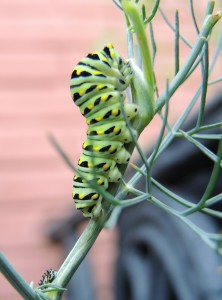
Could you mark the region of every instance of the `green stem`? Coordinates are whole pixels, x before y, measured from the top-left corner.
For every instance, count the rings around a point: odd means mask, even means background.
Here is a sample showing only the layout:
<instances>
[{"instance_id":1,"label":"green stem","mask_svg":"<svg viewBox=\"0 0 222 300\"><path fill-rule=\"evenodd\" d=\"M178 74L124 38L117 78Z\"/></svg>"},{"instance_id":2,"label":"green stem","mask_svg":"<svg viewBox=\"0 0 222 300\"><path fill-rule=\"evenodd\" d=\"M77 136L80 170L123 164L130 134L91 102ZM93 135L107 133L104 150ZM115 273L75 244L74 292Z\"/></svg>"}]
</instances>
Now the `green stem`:
<instances>
[{"instance_id":1,"label":"green stem","mask_svg":"<svg viewBox=\"0 0 222 300\"><path fill-rule=\"evenodd\" d=\"M209 58L208 43L205 43L205 48L204 46L205 51L204 52L204 56L203 60L201 64L202 74L202 90L200 107L199 112L198 118L197 122L196 127L197 128L201 126L203 121L205 108L207 93L208 84L209 70Z\"/></svg>"},{"instance_id":2,"label":"green stem","mask_svg":"<svg viewBox=\"0 0 222 300\"><path fill-rule=\"evenodd\" d=\"M170 190L161 184L153 178L151 178L152 183L157 189L170 198L174 200L185 207L192 208L196 206L195 204L181 197ZM203 208L201 212L218 218L222 218L222 213L208 208L206 207L207 208ZM221 194L219 200L214 198L209 199L205 204L205 206L207 206L207 202L212 200L213 204L215 200L216 204L218 201L221 201Z\"/></svg>"},{"instance_id":3,"label":"green stem","mask_svg":"<svg viewBox=\"0 0 222 300\"><path fill-rule=\"evenodd\" d=\"M190 0L190 6L191 14L194 26L196 30L197 34L199 34L199 29L197 24L195 15L194 11L193 2L194 1Z\"/></svg>"},{"instance_id":4,"label":"green stem","mask_svg":"<svg viewBox=\"0 0 222 300\"><path fill-rule=\"evenodd\" d=\"M179 62L180 57L179 52L179 41L180 43L179 34L179 14L178 9L175 14L175 48L174 46L175 52L175 76L178 72L179 70L180 60Z\"/></svg>"},{"instance_id":5,"label":"green stem","mask_svg":"<svg viewBox=\"0 0 222 300\"><path fill-rule=\"evenodd\" d=\"M17 291L21 296L23 299L30 300L35 300L35 293L33 290L24 280L7 259L3 254L4 253L0 253L0 270L1 272L12 285Z\"/></svg>"},{"instance_id":6,"label":"green stem","mask_svg":"<svg viewBox=\"0 0 222 300\"><path fill-rule=\"evenodd\" d=\"M154 96L153 89L152 91L147 83L141 70L134 62L135 61L129 60L131 61L131 65L134 75L134 76L131 82L131 89L133 98L133 102L138 105L138 113L136 117L134 119L132 123L132 127L137 131L138 135L138 137L143 130L149 123L152 119L154 115L154 107L153 102Z\"/></svg>"},{"instance_id":7,"label":"green stem","mask_svg":"<svg viewBox=\"0 0 222 300\"><path fill-rule=\"evenodd\" d=\"M130 18L133 24L133 28L134 28L137 39L141 53L144 69L144 76L150 86L150 88L154 88L154 82L153 73L152 62L149 48L148 44L147 35L145 29L145 27L137 7L135 4L128 0L124 0L123 2L122 0L122 6L124 10L124 11Z\"/></svg>"},{"instance_id":8,"label":"green stem","mask_svg":"<svg viewBox=\"0 0 222 300\"><path fill-rule=\"evenodd\" d=\"M201 90L201 86L197 91L190 103L186 108L182 115L181 116L177 121L173 127L171 132L169 132L161 144L159 148L159 150L155 157L155 161L164 150L172 141L175 135L175 133L181 126L182 125L194 106L198 99ZM135 186L142 176L141 173L138 172L130 179L131 180L127 183L133 186ZM142 173L145 169L145 166L143 165L141 168ZM149 164L150 159L149 157L148 162Z\"/></svg>"},{"instance_id":9,"label":"green stem","mask_svg":"<svg viewBox=\"0 0 222 300\"><path fill-rule=\"evenodd\" d=\"M189 227L205 241L212 249L217 250L221 255L222 253L221 249L218 249L218 243L214 243L216 242L213 240L221 241L222 238L221 235L215 234L213 234L206 232L200 228L192 222L188 218L181 215L174 209L169 207L158 199L152 196L151 199L149 199L150 202L166 211L177 218L182 221Z\"/></svg>"},{"instance_id":10,"label":"green stem","mask_svg":"<svg viewBox=\"0 0 222 300\"><path fill-rule=\"evenodd\" d=\"M159 7L160 1L161 0L156 0L154 4L153 8L150 15L147 19L144 20L144 24L146 24L150 23L156 14L157 11Z\"/></svg>"},{"instance_id":11,"label":"green stem","mask_svg":"<svg viewBox=\"0 0 222 300\"><path fill-rule=\"evenodd\" d=\"M136 124L136 130L140 133L147 125L154 116L154 90L155 82L154 78L152 60L148 43L147 35L144 23L139 12L137 5L128 0L122 0L122 6L124 11L127 17L131 20L137 39L141 55L143 68L143 73L133 61L131 61L131 64L134 74L132 82L132 92L135 104L138 104L139 111L138 116L134 119L134 124Z\"/></svg>"},{"instance_id":12,"label":"green stem","mask_svg":"<svg viewBox=\"0 0 222 300\"><path fill-rule=\"evenodd\" d=\"M214 128L218 128L222 127L222 122L217 122L219 123L209 124L211 125L206 125L196 128L193 129L188 132L190 136L191 134L192 136L197 133L207 130L214 129Z\"/></svg>"},{"instance_id":13,"label":"green stem","mask_svg":"<svg viewBox=\"0 0 222 300\"><path fill-rule=\"evenodd\" d=\"M219 159L216 154L206 147L201 143L191 136L185 132L181 130L179 131L181 132L183 137L193 144L201 151L210 159L214 162L217 163L217 161L222 168L222 163Z\"/></svg>"},{"instance_id":14,"label":"green stem","mask_svg":"<svg viewBox=\"0 0 222 300\"><path fill-rule=\"evenodd\" d=\"M222 193L219 193L219 194L211 198L206 201L206 206L211 206L220 202L221 200L222 202Z\"/></svg>"},{"instance_id":15,"label":"green stem","mask_svg":"<svg viewBox=\"0 0 222 300\"><path fill-rule=\"evenodd\" d=\"M218 152L217 155L219 159L215 162L211 176L211 177L208 184L204 194L198 204L182 213L183 216L186 216L191 214L195 212L200 210L205 207L205 204L206 202L209 198L216 184L219 175L220 169L221 171L220 163L222 159L222 140L220 140L218 148Z\"/></svg>"},{"instance_id":16,"label":"green stem","mask_svg":"<svg viewBox=\"0 0 222 300\"><path fill-rule=\"evenodd\" d=\"M159 11L164 20L169 27L172 31L176 32L176 28L174 28L164 13L160 7L159 6ZM184 43L186 45L190 48L192 48L192 45L180 34L179 33L180 41L181 39Z\"/></svg>"},{"instance_id":17,"label":"green stem","mask_svg":"<svg viewBox=\"0 0 222 300\"><path fill-rule=\"evenodd\" d=\"M93 245L99 234L103 228L106 220L105 216L98 221L90 220L86 228L80 237L67 257L59 270L56 279L52 283L62 287L66 287L72 277L86 255ZM50 299L57 300L61 299L62 291L54 293Z\"/></svg>"}]
</instances>

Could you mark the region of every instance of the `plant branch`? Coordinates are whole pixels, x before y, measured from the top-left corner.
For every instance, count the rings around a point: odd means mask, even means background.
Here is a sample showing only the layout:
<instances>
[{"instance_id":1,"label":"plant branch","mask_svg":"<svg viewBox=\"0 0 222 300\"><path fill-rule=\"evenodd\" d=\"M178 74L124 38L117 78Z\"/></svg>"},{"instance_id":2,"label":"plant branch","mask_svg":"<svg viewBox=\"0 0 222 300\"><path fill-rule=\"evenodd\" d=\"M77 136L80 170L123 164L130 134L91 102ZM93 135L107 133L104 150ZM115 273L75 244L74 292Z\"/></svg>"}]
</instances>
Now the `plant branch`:
<instances>
[{"instance_id":1,"label":"plant branch","mask_svg":"<svg viewBox=\"0 0 222 300\"><path fill-rule=\"evenodd\" d=\"M210 180L209 181L204 194L203 195L201 199L197 205L189 209L182 213L183 216L186 216L191 214L195 212L200 210L205 207L205 204L206 202L209 198L216 184L221 168L220 163L222 160L222 138L219 143L217 155L218 156L218 160L214 163L214 165Z\"/></svg>"},{"instance_id":2,"label":"plant branch","mask_svg":"<svg viewBox=\"0 0 222 300\"><path fill-rule=\"evenodd\" d=\"M0 252L0 270L1 272L12 285L17 291L21 296L23 299L30 300L35 300L35 293L31 287L27 284L21 276L15 269L7 259L2 252L1 254Z\"/></svg>"},{"instance_id":3,"label":"plant branch","mask_svg":"<svg viewBox=\"0 0 222 300\"><path fill-rule=\"evenodd\" d=\"M190 53L190 54L185 63L177 74L171 82L169 86L169 95L172 96L177 89L184 80L189 71L197 58L202 49L205 44L206 39L208 38L212 30L215 25L219 20L222 14L218 13L214 15L208 15L205 20L197 40ZM155 113L156 113L164 106L166 97L166 92L164 92L158 99L156 103Z\"/></svg>"},{"instance_id":4,"label":"plant branch","mask_svg":"<svg viewBox=\"0 0 222 300\"><path fill-rule=\"evenodd\" d=\"M56 279L52 283L62 287L66 287L72 277L86 255L93 245L99 234L103 228L106 220L107 216L104 215L104 217L99 219L99 221L90 220L87 226L67 257L61 267L58 271ZM61 292L54 293L50 299L55 300L61 300L61 295L63 291L59 291Z\"/></svg>"}]
</instances>

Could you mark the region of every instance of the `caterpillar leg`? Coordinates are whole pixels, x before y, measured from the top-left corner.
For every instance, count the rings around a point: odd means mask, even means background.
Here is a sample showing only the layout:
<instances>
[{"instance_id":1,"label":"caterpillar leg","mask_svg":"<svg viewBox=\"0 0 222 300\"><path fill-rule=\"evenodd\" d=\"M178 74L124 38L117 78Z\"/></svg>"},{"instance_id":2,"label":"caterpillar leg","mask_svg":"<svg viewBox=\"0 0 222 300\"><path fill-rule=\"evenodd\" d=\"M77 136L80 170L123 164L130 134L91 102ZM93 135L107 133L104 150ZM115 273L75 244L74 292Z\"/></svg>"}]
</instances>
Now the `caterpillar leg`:
<instances>
[{"instance_id":1,"label":"caterpillar leg","mask_svg":"<svg viewBox=\"0 0 222 300\"><path fill-rule=\"evenodd\" d=\"M80 210L82 211L84 217L90 218L94 220L97 220L101 215L103 210L102 207L101 202L97 202L96 205L86 208Z\"/></svg>"}]
</instances>

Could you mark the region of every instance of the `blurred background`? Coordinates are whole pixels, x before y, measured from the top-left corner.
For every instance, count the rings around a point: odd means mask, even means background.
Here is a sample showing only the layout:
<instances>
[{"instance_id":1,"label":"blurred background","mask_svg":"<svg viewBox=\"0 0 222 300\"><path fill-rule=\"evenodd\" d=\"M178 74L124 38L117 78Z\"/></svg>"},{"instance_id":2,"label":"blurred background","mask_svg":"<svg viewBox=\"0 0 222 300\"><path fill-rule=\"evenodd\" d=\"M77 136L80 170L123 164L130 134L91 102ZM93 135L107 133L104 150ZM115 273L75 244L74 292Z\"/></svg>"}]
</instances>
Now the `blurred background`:
<instances>
[{"instance_id":1,"label":"blurred background","mask_svg":"<svg viewBox=\"0 0 222 300\"><path fill-rule=\"evenodd\" d=\"M126 32L123 14L110 0L83 1L75 0L52 1L48 0L21 0L17 1L7 0L0 0L0 206L0 248L28 283L33 281L37 284L45 270L49 268L58 269L64 258L64 251L62 246L50 242L47 235L50 224L62 220L75 209L71 195L73 173L65 164L50 142L48 136L52 133L76 165L81 151L81 146L85 138L86 125L84 120L70 98L69 81L72 70L79 60L89 53L102 48L110 41L120 53L126 57ZM117 231L114 229L109 231L103 230L89 254L89 258L92 266L94 282L98 299L112 300L114 262L116 254ZM171 78L173 73L174 49L174 36L159 14L154 24L158 54L155 67L160 92L164 89L166 77ZM181 32L193 43L196 37L189 11L189 1L163 1L160 5L173 23L175 8L179 8ZM199 73L196 73L173 98L170 115L170 122L173 122L191 98L198 85ZM141 135L140 144L148 151L155 141L161 122L157 116L152 122L148 129ZM16 300L21 298L0 274L0 299L9 300ZM199 1L198 6L198 20L202 20L207 1ZM181 45L181 64L189 52L188 48ZM221 67L221 59L214 71L218 74ZM209 89L212 96L218 92L214 89ZM174 98L178 105L174 107ZM134 160L138 157L135 153Z\"/></svg>"}]
</instances>

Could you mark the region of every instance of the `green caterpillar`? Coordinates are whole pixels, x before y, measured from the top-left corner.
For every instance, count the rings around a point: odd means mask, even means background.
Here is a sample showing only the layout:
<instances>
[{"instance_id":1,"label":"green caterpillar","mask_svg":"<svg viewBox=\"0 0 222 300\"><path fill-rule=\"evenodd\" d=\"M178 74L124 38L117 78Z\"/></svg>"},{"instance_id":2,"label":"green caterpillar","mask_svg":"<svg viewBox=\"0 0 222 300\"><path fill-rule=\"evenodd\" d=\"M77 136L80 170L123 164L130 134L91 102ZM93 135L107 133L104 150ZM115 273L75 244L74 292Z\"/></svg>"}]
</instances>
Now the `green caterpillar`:
<instances>
[{"instance_id":1,"label":"green caterpillar","mask_svg":"<svg viewBox=\"0 0 222 300\"><path fill-rule=\"evenodd\" d=\"M87 134L87 138L82 147L83 152L78 162L77 172L73 179L73 191L72 195L77 208L81 210L84 216L94 218L98 217L101 212L101 208L102 196L89 183L93 183L106 190L111 182L119 182L122 176L118 168L118 164L127 164L130 158L130 153L125 149L124 144L132 141L132 137L126 124L125 115L129 121L136 116L138 109L135 104L124 103L125 97L125 91L129 84L132 77L132 71L129 62L124 61L114 49L112 45L108 44L104 49L93 53L89 54L79 62L72 72L70 86L72 99L77 106L79 106L81 114L85 117L88 125Z\"/></svg>"}]
</instances>

